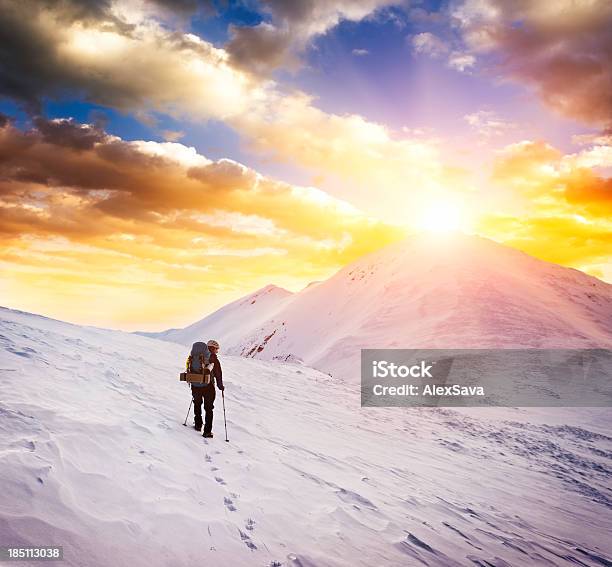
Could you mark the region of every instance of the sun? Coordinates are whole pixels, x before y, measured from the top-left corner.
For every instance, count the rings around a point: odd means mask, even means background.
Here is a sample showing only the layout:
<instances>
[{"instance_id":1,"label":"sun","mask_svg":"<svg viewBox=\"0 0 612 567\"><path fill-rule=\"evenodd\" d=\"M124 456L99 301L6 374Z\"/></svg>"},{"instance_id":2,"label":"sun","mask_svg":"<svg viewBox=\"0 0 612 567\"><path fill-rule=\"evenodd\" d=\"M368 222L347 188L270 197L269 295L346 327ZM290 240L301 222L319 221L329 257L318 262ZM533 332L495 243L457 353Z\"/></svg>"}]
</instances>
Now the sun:
<instances>
[{"instance_id":1,"label":"sun","mask_svg":"<svg viewBox=\"0 0 612 567\"><path fill-rule=\"evenodd\" d=\"M457 204L450 201L436 201L425 205L418 216L417 223L418 228L425 231L439 233L450 232L460 230L464 227L464 216L461 207Z\"/></svg>"}]
</instances>

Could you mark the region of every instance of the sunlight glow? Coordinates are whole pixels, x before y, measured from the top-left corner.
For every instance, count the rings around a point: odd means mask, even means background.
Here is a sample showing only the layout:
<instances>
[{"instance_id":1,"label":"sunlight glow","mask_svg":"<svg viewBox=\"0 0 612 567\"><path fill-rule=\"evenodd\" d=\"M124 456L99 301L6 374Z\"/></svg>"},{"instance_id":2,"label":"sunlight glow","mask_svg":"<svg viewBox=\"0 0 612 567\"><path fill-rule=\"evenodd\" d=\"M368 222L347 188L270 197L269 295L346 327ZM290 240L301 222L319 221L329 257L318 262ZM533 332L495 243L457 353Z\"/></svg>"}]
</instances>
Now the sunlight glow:
<instances>
[{"instance_id":1,"label":"sunlight glow","mask_svg":"<svg viewBox=\"0 0 612 567\"><path fill-rule=\"evenodd\" d=\"M83 58L90 58L94 57L108 59L118 56L119 53L126 48L128 41L125 37L112 31L107 31L90 28L86 28L80 25L71 27L70 39L69 43L65 45L65 49L70 50L73 55Z\"/></svg>"},{"instance_id":2,"label":"sunlight glow","mask_svg":"<svg viewBox=\"0 0 612 567\"><path fill-rule=\"evenodd\" d=\"M461 209L458 204L447 201L436 201L427 204L418 216L417 224L418 228L425 231L438 233L454 231L464 228L465 220Z\"/></svg>"}]
</instances>

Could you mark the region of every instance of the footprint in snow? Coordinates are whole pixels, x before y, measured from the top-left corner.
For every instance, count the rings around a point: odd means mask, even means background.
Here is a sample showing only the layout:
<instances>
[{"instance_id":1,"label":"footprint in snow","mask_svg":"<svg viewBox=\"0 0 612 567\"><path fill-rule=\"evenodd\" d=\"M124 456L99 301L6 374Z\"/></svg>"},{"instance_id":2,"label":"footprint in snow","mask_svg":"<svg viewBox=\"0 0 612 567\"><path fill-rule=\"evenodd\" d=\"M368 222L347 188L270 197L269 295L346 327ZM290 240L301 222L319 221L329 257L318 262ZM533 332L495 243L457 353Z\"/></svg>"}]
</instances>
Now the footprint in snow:
<instances>
[{"instance_id":1,"label":"footprint in snow","mask_svg":"<svg viewBox=\"0 0 612 567\"><path fill-rule=\"evenodd\" d=\"M241 530L239 530L240 535L241 539L249 549L254 550L258 549L257 548L257 547L252 541L249 535L244 532Z\"/></svg>"},{"instance_id":2,"label":"footprint in snow","mask_svg":"<svg viewBox=\"0 0 612 567\"><path fill-rule=\"evenodd\" d=\"M237 510L237 508L235 507L233 502L231 498L227 497L224 497L224 504L228 510L232 512Z\"/></svg>"},{"instance_id":3,"label":"footprint in snow","mask_svg":"<svg viewBox=\"0 0 612 567\"><path fill-rule=\"evenodd\" d=\"M206 454L205 455L205 460L206 462L210 462L212 461L212 457L210 455Z\"/></svg>"},{"instance_id":4,"label":"footprint in snow","mask_svg":"<svg viewBox=\"0 0 612 567\"><path fill-rule=\"evenodd\" d=\"M27 358L32 358L32 355L27 352L16 350L18 349L10 348L5 349L16 355Z\"/></svg>"},{"instance_id":5,"label":"footprint in snow","mask_svg":"<svg viewBox=\"0 0 612 567\"><path fill-rule=\"evenodd\" d=\"M211 472L216 472L214 471L220 470L218 468L213 466L213 467L210 468Z\"/></svg>"},{"instance_id":6,"label":"footprint in snow","mask_svg":"<svg viewBox=\"0 0 612 567\"><path fill-rule=\"evenodd\" d=\"M223 485L227 484L226 483L223 478L216 476L215 475L215 479L219 484Z\"/></svg>"},{"instance_id":7,"label":"footprint in snow","mask_svg":"<svg viewBox=\"0 0 612 567\"><path fill-rule=\"evenodd\" d=\"M248 518L245 525L245 529L252 531L254 530L255 522L253 519L249 518Z\"/></svg>"}]
</instances>

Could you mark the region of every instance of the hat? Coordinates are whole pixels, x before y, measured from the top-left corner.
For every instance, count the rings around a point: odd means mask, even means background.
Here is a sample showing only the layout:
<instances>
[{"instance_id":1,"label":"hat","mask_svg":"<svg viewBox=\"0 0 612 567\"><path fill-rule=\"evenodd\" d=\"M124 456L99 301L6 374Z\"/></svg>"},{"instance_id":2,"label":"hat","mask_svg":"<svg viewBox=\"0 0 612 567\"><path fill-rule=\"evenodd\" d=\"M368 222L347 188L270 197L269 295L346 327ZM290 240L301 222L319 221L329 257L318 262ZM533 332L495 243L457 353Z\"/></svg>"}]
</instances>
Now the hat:
<instances>
[{"instance_id":1,"label":"hat","mask_svg":"<svg viewBox=\"0 0 612 567\"><path fill-rule=\"evenodd\" d=\"M207 346L209 347L213 347L219 349L219 344L216 340L212 340L212 339L207 342Z\"/></svg>"}]
</instances>

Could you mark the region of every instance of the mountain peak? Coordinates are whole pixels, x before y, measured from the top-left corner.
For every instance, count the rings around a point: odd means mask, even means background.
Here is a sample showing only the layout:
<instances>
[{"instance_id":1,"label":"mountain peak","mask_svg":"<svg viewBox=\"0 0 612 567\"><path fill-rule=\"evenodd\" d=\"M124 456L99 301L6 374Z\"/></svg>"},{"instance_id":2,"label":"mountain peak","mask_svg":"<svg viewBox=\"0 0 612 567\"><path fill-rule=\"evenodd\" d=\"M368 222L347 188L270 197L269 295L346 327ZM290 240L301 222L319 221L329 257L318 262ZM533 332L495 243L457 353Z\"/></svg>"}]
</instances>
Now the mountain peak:
<instances>
[{"instance_id":1,"label":"mountain peak","mask_svg":"<svg viewBox=\"0 0 612 567\"><path fill-rule=\"evenodd\" d=\"M204 336L215 336L223 345L224 352L260 358L300 361L319 369L348 376L359 374L359 353L362 348L561 348L611 347L612 343L612 286L582 272L540 260L520 251L482 237L463 234L418 234L394 243L360 258L326 280L292 293L272 283L224 307L191 326L159 337L187 344Z\"/></svg>"},{"instance_id":2,"label":"mountain peak","mask_svg":"<svg viewBox=\"0 0 612 567\"><path fill-rule=\"evenodd\" d=\"M249 297L257 295L261 295L265 293L275 293L281 295L291 295L294 293L273 283L271 283L263 287L246 297Z\"/></svg>"},{"instance_id":3,"label":"mountain peak","mask_svg":"<svg viewBox=\"0 0 612 567\"><path fill-rule=\"evenodd\" d=\"M520 251L485 238L463 234L435 235L424 234L412 236L367 255L346 266L326 281L298 293L264 325L243 340L240 353L267 359L296 358L324 371L352 375L359 375L359 353L362 348L562 348L609 347L612 343L612 286L582 272L540 260Z\"/></svg>"}]
</instances>

